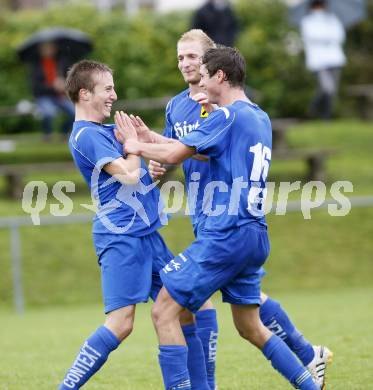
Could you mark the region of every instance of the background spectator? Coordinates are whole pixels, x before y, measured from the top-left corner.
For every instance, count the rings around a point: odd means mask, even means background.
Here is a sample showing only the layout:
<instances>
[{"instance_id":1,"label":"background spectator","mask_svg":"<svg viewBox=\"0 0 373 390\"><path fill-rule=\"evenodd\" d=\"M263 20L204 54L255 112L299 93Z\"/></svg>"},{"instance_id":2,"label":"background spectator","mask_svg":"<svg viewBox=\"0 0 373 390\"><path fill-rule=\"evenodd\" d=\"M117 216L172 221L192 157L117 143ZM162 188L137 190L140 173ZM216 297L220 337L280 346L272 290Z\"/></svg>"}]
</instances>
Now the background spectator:
<instances>
[{"instance_id":1,"label":"background spectator","mask_svg":"<svg viewBox=\"0 0 373 390\"><path fill-rule=\"evenodd\" d=\"M233 47L238 30L238 23L233 9L227 0L208 0L203 6L198 9L193 16L192 23L192 28L201 29L216 43Z\"/></svg>"},{"instance_id":2,"label":"background spectator","mask_svg":"<svg viewBox=\"0 0 373 390\"><path fill-rule=\"evenodd\" d=\"M310 115L326 119L330 119L332 115L334 98L337 94L341 69L346 63L346 58L344 54L342 46L345 40L345 31L343 26L337 16L331 13L326 10L326 1L322 0L315 0L311 2L310 11L301 21L301 33L304 44L307 69L315 74L318 82L318 89L310 107Z\"/></svg>"},{"instance_id":3,"label":"background spectator","mask_svg":"<svg viewBox=\"0 0 373 390\"><path fill-rule=\"evenodd\" d=\"M42 128L44 136L44 140L50 140L53 129L53 120L61 110L66 117L62 124L62 133L65 138L72 126L74 118L74 107L65 94L64 78L69 65L64 59L59 57L57 47L53 42L46 42L39 45L39 56L31 65L31 77L32 91L36 101L37 107L42 119Z\"/></svg>"}]
</instances>

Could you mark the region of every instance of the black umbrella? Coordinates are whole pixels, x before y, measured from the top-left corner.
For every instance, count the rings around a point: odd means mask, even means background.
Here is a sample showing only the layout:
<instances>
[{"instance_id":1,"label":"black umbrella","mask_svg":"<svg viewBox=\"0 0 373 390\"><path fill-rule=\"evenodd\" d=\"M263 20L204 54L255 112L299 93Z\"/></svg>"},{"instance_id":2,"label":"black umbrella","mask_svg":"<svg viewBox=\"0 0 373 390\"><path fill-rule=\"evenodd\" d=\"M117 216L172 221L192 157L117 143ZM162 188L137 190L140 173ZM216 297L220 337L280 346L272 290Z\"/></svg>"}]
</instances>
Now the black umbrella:
<instances>
[{"instance_id":1,"label":"black umbrella","mask_svg":"<svg viewBox=\"0 0 373 390\"><path fill-rule=\"evenodd\" d=\"M326 0L327 10L335 14L341 21L346 29L356 24L365 18L367 14L365 0ZM307 13L312 2L311 0L300 0L294 6L290 7L289 12L289 16L291 24L299 25L302 19Z\"/></svg>"},{"instance_id":2,"label":"black umbrella","mask_svg":"<svg viewBox=\"0 0 373 390\"><path fill-rule=\"evenodd\" d=\"M63 28L47 28L39 31L30 36L26 41L17 48L17 52L21 60L27 62L34 61L38 56L39 45L48 42L54 42L57 46L60 55L67 57L72 61L76 60L83 57L91 51L93 47L91 40L88 35L78 30Z\"/></svg>"}]
</instances>

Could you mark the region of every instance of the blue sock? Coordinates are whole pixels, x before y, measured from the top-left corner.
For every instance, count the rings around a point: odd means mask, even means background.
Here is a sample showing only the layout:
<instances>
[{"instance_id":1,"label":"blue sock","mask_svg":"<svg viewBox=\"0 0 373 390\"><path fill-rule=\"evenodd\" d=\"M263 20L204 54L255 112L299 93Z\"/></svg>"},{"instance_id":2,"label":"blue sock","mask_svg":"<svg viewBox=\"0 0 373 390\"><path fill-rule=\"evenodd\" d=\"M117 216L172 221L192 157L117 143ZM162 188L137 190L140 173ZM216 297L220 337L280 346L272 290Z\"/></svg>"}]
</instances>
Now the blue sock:
<instances>
[{"instance_id":1,"label":"blue sock","mask_svg":"<svg viewBox=\"0 0 373 390\"><path fill-rule=\"evenodd\" d=\"M273 333L280 337L298 357L306 367L311 362L314 357L314 351L312 346L295 327L286 313L278 302L268 297L268 298L260 308L260 318L264 325Z\"/></svg>"},{"instance_id":2,"label":"blue sock","mask_svg":"<svg viewBox=\"0 0 373 390\"><path fill-rule=\"evenodd\" d=\"M218 335L218 327L216 311L215 309L209 309L205 310L197 311L196 316L197 334L201 341L204 353L207 376L209 386L211 390L215 390L215 381L216 359L216 351Z\"/></svg>"},{"instance_id":3,"label":"blue sock","mask_svg":"<svg viewBox=\"0 0 373 390\"><path fill-rule=\"evenodd\" d=\"M262 351L266 358L271 361L272 366L284 376L293 386L302 390L320 390L318 385L314 383L310 373L308 371L299 361L282 339L275 335L273 335L265 344Z\"/></svg>"},{"instance_id":4,"label":"blue sock","mask_svg":"<svg viewBox=\"0 0 373 390\"><path fill-rule=\"evenodd\" d=\"M106 361L110 353L117 348L120 343L118 339L108 328L101 326L88 338L81 348L77 357L72 366L67 373L62 383L59 388L59 390L65 390L78 389L86 383L102 366Z\"/></svg>"},{"instance_id":5,"label":"blue sock","mask_svg":"<svg viewBox=\"0 0 373 390\"><path fill-rule=\"evenodd\" d=\"M191 390L191 385L187 366L188 348L182 345L160 345L159 348L160 351L159 356L159 363L161 368L165 389L166 390Z\"/></svg>"},{"instance_id":6,"label":"blue sock","mask_svg":"<svg viewBox=\"0 0 373 390\"><path fill-rule=\"evenodd\" d=\"M196 325L194 324L182 326L183 333L187 344L188 350L188 369L190 377L191 382L191 386L193 390L210 390L209 383L208 385L205 363L205 359L201 341L197 335L196 330Z\"/></svg>"}]
</instances>

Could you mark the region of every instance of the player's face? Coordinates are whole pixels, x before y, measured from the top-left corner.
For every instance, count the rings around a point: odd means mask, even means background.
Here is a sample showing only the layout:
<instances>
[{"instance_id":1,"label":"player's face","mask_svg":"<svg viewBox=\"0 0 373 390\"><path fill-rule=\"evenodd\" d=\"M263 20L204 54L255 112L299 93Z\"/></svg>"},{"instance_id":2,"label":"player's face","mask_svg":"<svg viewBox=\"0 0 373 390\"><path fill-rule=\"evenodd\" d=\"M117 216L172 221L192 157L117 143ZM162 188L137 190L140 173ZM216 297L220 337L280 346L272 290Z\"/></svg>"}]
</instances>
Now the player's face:
<instances>
[{"instance_id":1,"label":"player's face","mask_svg":"<svg viewBox=\"0 0 373 390\"><path fill-rule=\"evenodd\" d=\"M210 77L210 76L205 65L202 64L200 67L200 80L199 85L206 93L208 97L209 102L213 104L218 104L219 90L219 86L217 74L214 75Z\"/></svg>"},{"instance_id":2,"label":"player's face","mask_svg":"<svg viewBox=\"0 0 373 390\"><path fill-rule=\"evenodd\" d=\"M95 85L94 90L91 94L90 104L91 108L98 117L98 122L102 122L102 121L110 116L113 103L117 100L117 95L114 88L114 84L112 75L108 71L103 73L98 73L94 74Z\"/></svg>"},{"instance_id":3,"label":"player's face","mask_svg":"<svg viewBox=\"0 0 373 390\"><path fill-rule=\"evenodd\" d=\"M185 81L189 84L198 84L200 80L199 67L200 69L200 60L204 53L202 45L199 41L185 41L179 43L177 47L178 67L183 76Z\"/></svg>"}]
</instances>

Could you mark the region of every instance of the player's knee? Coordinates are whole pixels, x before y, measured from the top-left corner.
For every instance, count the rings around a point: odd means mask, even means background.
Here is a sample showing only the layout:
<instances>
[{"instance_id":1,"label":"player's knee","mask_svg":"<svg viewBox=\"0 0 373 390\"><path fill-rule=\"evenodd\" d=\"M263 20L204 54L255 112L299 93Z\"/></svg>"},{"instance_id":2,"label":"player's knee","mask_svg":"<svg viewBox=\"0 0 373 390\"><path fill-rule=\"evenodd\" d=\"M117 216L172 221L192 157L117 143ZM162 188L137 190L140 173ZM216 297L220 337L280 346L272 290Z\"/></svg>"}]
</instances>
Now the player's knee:
<instances>
[{"instance_id":1,"label":"player's knee","mask_svg":"<svg viewBox=\"0 0 373 390\"><path fill-rule=\"evenodd\" d=\"M240 336L245 339L251 342L256 339L255 338L256 331L253 327L245 326L237 326L236 324L236 328Z\"/></svg>"},{"instance_id":2,"label":"player's knee","mask_svg":"<svg viewBox=\"0 0 373 390\"><path fill-rule=\"evenodd\" d=\"M257 326L253 325L255 326L242 326L238 327L236 326L238 332L240 336L251 343L259 348L263 348L262 347L268 338L268 333L265 327Z\"/></svg>"},{"instance_id":3,"label":"player's knee","mask_svg":"<svg viewBox=\"0 0 373 390\"><path fill-rule=\"evenodd\" d=\"M168 323L171 321L179 321L179 316L182 309L172 298L169 294L167 290L163 287L160 291L154 304L152 308L151 314L153 322L156 329L163 325Z\"/></svg>"},{"instance_id":4,"label":"player's knee","mask_svg":"<svg viewBox=\"0 0 373 390\"><path fill-rule=\"evenodd\" d=\"M151 317L155 328L158 328L161 324L164 319L165 312L162 309L162 304L159 304L157 301L153 306L151 312Z\"/></svg>"},{"instance_id":5,"label":"player's knee","mask_svg":"<svg viewBox=\"0 0 373 390\"><path fill-rule=\"evenodd\" d=\"M116 336L121 342L130 335L133 329L134 319L134 307L127 307L112 312L108 314L105 322L105 326L111 330Z\"/></svg>"},{"instance_id":6,"label":"player's knee","mask_svg":"<svg viewBox=\"0 0 373 390\"><path fill-rule=\"evenodd\" d=\"M134 323L133 318L126 318L126 320L121 324L120 329L120 335L122 339L122 340L129 336L132 332L133 331Z\"/></svg>"},{"instance_id":7,"label":"player's knee","mask_svg":"<svg viewBox=\"0 0 373 390\"><path fill-rule=\"evenodd\" d=\"M249 333L246 329L242 327L238 327L236 326L237 331L241 337L247 340L251 339L250 338Z\"/></svg>"},{"instance_id":8,"label":"player's knee","mask_svg":"<svg viewBox=\"0 0 373 390\"><path fill-rule=\"evenodd\" d=\"M180 311L175 310L173 306L168 305L165 301L159 301L154 304L152 308L151 314L153 323L156 329L158 329L168 325L170 323L175 321L179 321Z\"/></svg>"},{"instance_id":9,"label":"player's knee","mask_svg":"<svg viewBox=\"0 0 373 390\"><path fill-rule=\"evenodd\" d=\"M117 322L116 323L112 323L111 326L113 332L120 341L122 341L126 338L132 333L133 329L133 321L129 319L126 319L125 321L121 323Z\"/></svg>"}]
</instances>

